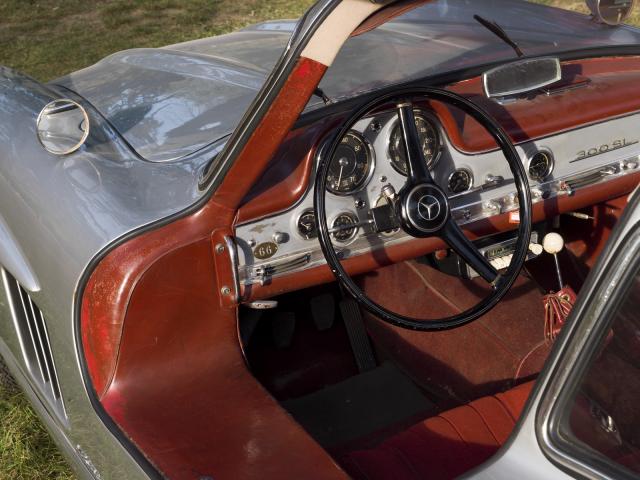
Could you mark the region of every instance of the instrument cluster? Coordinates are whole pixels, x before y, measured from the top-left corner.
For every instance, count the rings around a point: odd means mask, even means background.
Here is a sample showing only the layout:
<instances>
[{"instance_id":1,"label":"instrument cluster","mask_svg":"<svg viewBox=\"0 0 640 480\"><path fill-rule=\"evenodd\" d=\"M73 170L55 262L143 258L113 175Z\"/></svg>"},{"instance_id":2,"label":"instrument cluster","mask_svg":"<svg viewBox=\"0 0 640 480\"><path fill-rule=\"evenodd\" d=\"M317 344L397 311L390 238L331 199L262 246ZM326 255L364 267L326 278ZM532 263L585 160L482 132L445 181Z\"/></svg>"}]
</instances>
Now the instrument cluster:
<instances>
[{"instance_id":1,"label":"instrument cluster","mask_svg":"<svg viewBox=\"0 0 640 480\"><path fill-rule=\"evenodd\" d=\"M412 237L394 226L380 234L374 227L373 213L405 185L407 172L405 145L396 110L390 110L360 119L344 136L331 160L329 174L325 188L327 221L336 251L345 258L408 241ZM528 173L533 203L540 202L562 195L571 195L574 190L597 183L611 180L639 169L636 135L637 115L582 128L541 139L520 144L516 148ZM438 117L429 109L417 108L414 113L425 159L434 180L448 196L453 218L461 225L518 210L518 201L511 171L500 150L470 153L459 150L452 143ZM323 264L325 260L317 238L318 230L313 201L313 179L309 179L309 188L300 201L285 211L275 213L269 217L239 225L236 229L239 281L244 284L263 283L273 277ZM607 139L625 137L616 144L621 146L590 154L582 153L586 139Z\"/></svg>"},{"instance_id":2,"label":"instrument cluster","mask_svg":"<svg viewBox=\"0 0 640 480\"><path fill-rule=\"evenodd\" d=\"M331 160L325 190L328 227L336 249L344 257L387 245L407 240L407 235L396 227L381 234L373 230L372 209L387 203L389 196L400 190L406 182L408 169L405 143L396 110L390 110L360 119L343 137ZM261 283L273 276L310 267L324 261L319 245L317 219L313 206L313 190L311 187L300 202L289 210L267 219L239 227L237 236L239 257L240 277L243 283ZM487 173L480 169L475 156L461 154L451 145L437 116L429 110L416 108L414 113L423 155L435 181L452 197L472 193L476 175ZM506 172L492 171L489 175L501 178ZM499 164L506 168L507 163L503 160L482 166Z\"/></svg>"},{"instance_id":3,"label":"instrument cluster","mask_svg":"<svg viewBox=\"0 0 640 480\"><path fill-rule=\"evenodd\" d=\"M379 206L385 201L385 195L398 190L404 185L408 170L405 141L395 110L362 120L343 136L330 163L326 187L327 194L336 197L353 197L352 206L343 201L344 209L335 215L329 227L337 243L345 244L354 239L360 232L367 233L368 219L358 212ZM447 158L447 147L443 130L435 115L424 109L414 109L415 121L425 162L435 178L445 185L451 195L460 194L471 189L475 181L470 167L452 168L451 157ZM315 238L317 234L314 210L305 210L298 218L296 225L298 234L305 239Z\"/></svg>"},{"instance_id":4,"label":"instrument cluster","mask_svg":"<svg viewBox=\"0 0 640 480\"><path fill-rule=\"evenodd\" d=\"M356 130L352 130L343 137L330 165L327 186L328 191L337 195L351 195L362 189L370 180L375 169L376 155L376 150L368 139ZM416 110L415 118L424 157L429 169L433 170L439 158L442 148L439 132L434 120L429 119L425 113ZM379 152L390 164L400 175L407 177L407 165L405 143L399 123L395 122L388 137L386 151ZM381 126L377 122L371 124L370 129L377 130Z\"/></svg>"}]
</instances>

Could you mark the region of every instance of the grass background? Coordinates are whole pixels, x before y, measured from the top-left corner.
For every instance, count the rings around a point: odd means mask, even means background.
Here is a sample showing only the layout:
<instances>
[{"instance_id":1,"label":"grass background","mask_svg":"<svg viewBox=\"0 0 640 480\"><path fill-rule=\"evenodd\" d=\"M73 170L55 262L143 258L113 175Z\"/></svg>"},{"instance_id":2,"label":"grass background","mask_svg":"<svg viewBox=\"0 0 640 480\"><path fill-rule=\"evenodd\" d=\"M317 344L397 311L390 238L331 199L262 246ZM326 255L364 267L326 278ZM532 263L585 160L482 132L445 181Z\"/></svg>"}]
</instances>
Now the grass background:
<instances>
[{"instance_id":1,"label":"grass background","mask_svg":"<svg viewBox=\"0 0 640 480\"><path fill-rule=\"evenodd\" d=\"M89 65L114 52L133 47L155 47L225 33L247 25L269 19L299 17L314 0L155 0L0 0L0 65L8 66L30 75L41 81L46 81ZM26 401L20 394L0 390L0 480L73 479L73 475ZM535 0L541 3L587 12L583 2L572 0ZM640 25L640 12L636 11L630 22Z\"/></svg>"},{"instance_id":2,"label":"grass background","mask_svg":"<svg viewBox=\"0 0 640 480\"><path fill-rule=\"evenodd\" d=\"M133 47L156 47L228 32L247 25L270 19L299 17L314 0L73 0L0 0L0 64L12 67L39 80L48 80L89 65L114 52Z\"/></svg>"}]
</instances>

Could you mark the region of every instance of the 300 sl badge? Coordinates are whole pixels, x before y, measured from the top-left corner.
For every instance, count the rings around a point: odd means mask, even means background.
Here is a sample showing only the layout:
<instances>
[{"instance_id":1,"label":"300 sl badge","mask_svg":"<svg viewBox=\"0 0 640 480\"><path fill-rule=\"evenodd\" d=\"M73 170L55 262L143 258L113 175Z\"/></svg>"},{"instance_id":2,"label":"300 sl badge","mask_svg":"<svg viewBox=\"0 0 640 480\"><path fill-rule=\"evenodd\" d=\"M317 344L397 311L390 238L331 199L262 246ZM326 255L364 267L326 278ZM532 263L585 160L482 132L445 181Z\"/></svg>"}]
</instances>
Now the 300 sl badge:
<instances>
[{"instance_id":1,"label":"300 sl badge","mask_svg":"<svg viewBox=\"0 0 640 480\"><path fill-rule=\"evenodd\" d=\"M265 242L257 245L253 251L254 255L257 259L263 260L272 257L276 253L278 249L278 245L273 242Z\"/></svg>"},{"instance_id":2,"label":"300 sl badge","mask_svg":"<svg viewBox=\"0 0 640 480\"><path fill-rule=\"evenodd\" d=\"M605 144L585 150L579 151L575 159L570 161L570 163L582 160L606 153L615 150L627 147L638 143L638 140L634 141L629 141L623 138L614 141L608 144Z\"/></svg>"}]
</instances>

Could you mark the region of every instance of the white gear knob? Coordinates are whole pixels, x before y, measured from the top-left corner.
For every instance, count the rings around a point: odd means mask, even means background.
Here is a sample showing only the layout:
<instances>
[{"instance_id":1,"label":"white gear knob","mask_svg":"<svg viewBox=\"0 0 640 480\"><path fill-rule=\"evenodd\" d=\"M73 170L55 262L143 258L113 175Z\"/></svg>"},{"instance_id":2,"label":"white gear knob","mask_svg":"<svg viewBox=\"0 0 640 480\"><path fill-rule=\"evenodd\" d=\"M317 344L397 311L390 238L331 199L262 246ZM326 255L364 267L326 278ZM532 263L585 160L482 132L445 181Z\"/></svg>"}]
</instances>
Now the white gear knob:
<instances>
[{"instance_id":1,"label":"white gear knob","mask_svg":"<svg viewBox=\"0 0 640 480\"><path fill-rule=\"evenodd\" d=\"M557 233L553 232L545 235L543 239L543 247L546 252L550 254L554 255L558 253L563 249L564 245L564 240L562 236Z\"/></svg>"}]
</instances>

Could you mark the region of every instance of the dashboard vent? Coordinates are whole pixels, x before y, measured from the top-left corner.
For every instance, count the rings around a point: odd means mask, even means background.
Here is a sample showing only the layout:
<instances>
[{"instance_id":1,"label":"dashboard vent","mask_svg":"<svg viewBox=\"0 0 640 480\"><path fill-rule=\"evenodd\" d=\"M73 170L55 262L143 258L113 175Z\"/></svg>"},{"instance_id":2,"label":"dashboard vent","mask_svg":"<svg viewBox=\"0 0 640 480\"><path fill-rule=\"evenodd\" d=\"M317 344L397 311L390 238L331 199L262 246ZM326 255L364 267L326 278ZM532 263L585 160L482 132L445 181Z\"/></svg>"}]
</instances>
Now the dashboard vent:
<instances>
[{"instance_id":1,"label":"dashboard vent","mask_svg":"<svg viewBox=\"0 0 640 480\"><path fill-rule=\"evenodd\" d=\"M22 350L25 362L31 376L42 395L57 416L63 421L67 419L51 348L46 322L43 314L20 283L3 269L2 274L10 303L16 330Z\"/></svg>"}]
</instances>

